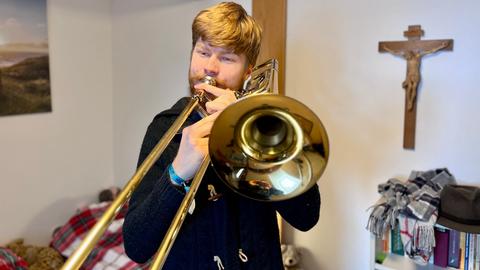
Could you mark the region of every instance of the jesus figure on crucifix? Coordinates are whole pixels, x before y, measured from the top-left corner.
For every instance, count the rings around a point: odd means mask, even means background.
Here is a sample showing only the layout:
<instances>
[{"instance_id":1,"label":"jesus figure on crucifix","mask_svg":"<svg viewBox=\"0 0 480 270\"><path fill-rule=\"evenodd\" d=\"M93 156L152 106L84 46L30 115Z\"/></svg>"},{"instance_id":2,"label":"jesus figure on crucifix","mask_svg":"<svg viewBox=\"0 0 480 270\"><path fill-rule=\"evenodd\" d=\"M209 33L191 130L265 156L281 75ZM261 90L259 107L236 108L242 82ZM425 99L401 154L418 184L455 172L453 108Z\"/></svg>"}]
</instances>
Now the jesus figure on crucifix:
<instances>
[{"instance_id":1,"label":"jesus figure on crucifix","mask_svg":"<svg viewBox=\"0 0 480 270\"><path fill-rule=\"evenodd\" d=\"M421 78L420 73L420 68L421 58L425 55L436 52L446 47L450 44L446 41L441 43L438 47L428 50L423 51L421 50L393 50L384 45L381 47L386 51L399 56L403 57L407 62L407 72L405 80L402 84L402 87L405 89L407 97L407 110L412 110L415 100L419 83Z\"/></svg>"},{"instance_id":2,"label":"jesus figure on crucifix","mask_svg":"<svg viewBox=\"0 0 480 270\"><path fill-rule=\"evenodd\" d=\"M414 149L415 141L416 106L417 102L416 98L418 94L417 90L421 79L420 72L421 60L424 55L435 53L439 51L449 51L453 50L453 39L431 40L420 40L424 33L420 25L409 25L407 31L404 31L404 36L409 39L405 41L383 41L379 42L379 52L388 52L394 55L404 58L407 62L407 70L406 77L402 85L405 91L405 110L404 133L404 149Z\"/></svg>"}]
</instances>

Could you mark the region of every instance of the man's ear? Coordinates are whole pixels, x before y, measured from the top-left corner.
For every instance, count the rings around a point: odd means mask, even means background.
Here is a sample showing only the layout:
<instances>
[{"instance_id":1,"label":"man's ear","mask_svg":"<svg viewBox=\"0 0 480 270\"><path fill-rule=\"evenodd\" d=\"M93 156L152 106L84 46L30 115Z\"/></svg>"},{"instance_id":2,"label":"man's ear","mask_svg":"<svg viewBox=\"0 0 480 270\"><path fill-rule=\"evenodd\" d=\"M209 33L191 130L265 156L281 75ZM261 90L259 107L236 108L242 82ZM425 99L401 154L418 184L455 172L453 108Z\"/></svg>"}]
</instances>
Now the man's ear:
<instances>
[{"instance_id":1,"label":"man's ear","mask_svg":"<svg viewBox=\"0 0 480 270\"><path fill-rule=\"evenodd\" d=\"M254 67L252 66L254 65L248 65L247 69L244 75L244 79L243 79L244 81L250 76L252 72Z\"/></svg>"}]
</instances>

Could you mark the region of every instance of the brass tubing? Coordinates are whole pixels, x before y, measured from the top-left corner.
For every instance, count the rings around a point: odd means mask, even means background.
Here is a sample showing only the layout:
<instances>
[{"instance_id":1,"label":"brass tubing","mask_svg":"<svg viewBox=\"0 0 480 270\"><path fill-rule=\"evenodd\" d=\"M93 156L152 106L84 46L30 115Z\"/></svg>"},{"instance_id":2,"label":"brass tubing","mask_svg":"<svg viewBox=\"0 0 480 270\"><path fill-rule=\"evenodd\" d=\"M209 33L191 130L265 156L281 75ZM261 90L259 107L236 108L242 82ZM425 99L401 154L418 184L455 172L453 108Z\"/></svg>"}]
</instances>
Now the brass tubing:
<instances>
[{"instance_id":1,"label":"brass tubing","mask_svg":"<svg viewBox=\"0 0 480 270\"><path fill-rule=\"evenodd\" d=\"M171 223L169 228L165 235L152 263L149 269L156 270L160 270L163 266L174 242L182 225L191 206L199 186L201 182L205 172L210 162L208 154L203 160L200 167L190 185L190 189L182 201L176 213L174 218Z\"/></svg>"},{"instance_id":2,"label":"brass tubing","mask_svg":"<svg viewBox=\"0 0 480 270\"><path fill-rule=\"evenodd\" d=\"M161 139L142 163L115 200L112 203L100 219L89 232L80 245L68 259L62 267L61 270L66 270L79 269L87 257L115 217L127 200L131 197L132 193L141 181L148 171L159 158L174 136L178 131L196 106L198 105L200 99L193 97L179 116Z\"/></svg>"}]
</instances>

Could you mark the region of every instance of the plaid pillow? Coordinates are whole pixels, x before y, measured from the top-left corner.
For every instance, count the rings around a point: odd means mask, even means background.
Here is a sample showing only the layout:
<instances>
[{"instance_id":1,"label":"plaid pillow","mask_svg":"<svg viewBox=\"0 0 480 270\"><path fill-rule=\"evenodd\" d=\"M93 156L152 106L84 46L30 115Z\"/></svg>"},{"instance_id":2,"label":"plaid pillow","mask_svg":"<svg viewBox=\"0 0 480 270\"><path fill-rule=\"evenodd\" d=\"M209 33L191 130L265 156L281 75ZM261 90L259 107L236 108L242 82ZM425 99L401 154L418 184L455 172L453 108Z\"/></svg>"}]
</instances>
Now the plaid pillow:
<instances>
[{"instance_id":1,"label":"plaid pillow","mask_svg":"<svg viewBox=\"0 0 480 270\"><path fill-rule=\"evenodd\" d=\"M122 270L139 269L148 269L148 264L141 265L132 261L126 256L123 244L122 229L125 214L128 206L126 204L119 212L112 223L109 226L83 264L81 269L118 269ZM93 204L81 210L76 214L63 226L54 233L53 238L51 242L51 246L60 252L63 256L68 257L72 254L81 243L89 231L101 217L111 204L109 201L97 204Z\"/></svg>"},{"instance_id":2,"label":"plaid pillow","mask_svg":"<svg viewBox=\"0 0 480 270\"><path fill-rule=\"evenodd\" d=\"M9 249L1 247L0 248L0 270L24 270L28 269L28 266L27 262L20 257L15 254L14 252Z\"/></svg>"}]
</instances>

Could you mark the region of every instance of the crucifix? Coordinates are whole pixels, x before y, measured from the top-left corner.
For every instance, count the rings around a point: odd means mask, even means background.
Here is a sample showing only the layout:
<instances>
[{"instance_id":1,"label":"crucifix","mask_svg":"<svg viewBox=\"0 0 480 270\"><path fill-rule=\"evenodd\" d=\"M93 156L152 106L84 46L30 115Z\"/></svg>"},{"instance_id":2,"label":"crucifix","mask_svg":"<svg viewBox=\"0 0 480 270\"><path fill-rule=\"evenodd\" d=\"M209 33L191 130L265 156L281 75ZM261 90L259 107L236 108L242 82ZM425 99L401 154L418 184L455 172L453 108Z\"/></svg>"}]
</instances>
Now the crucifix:
<instances>
[{"instance_id":1,"label":"crucifix","mask_svg":"<svg viewBox=\"0 0 480 270\"><path fill-rule=\"evenodd\" d=\"M420 70L421 60L424 55L431 54L443 50L453 51L453 39L435 40L420 40L424 33L420 25L410 25L407 31L404 31L404 35L409 40L405 41L388 41L379 42L379 52L387 52L403 58L407 61L407 66L406 77L402 84L402 87L405 91L405 105L404 128L404 136L403 147L406 149L414 149L415 145L416 108L416 103L417 92L420 81Z\"/></svg>"}]
</instances>

